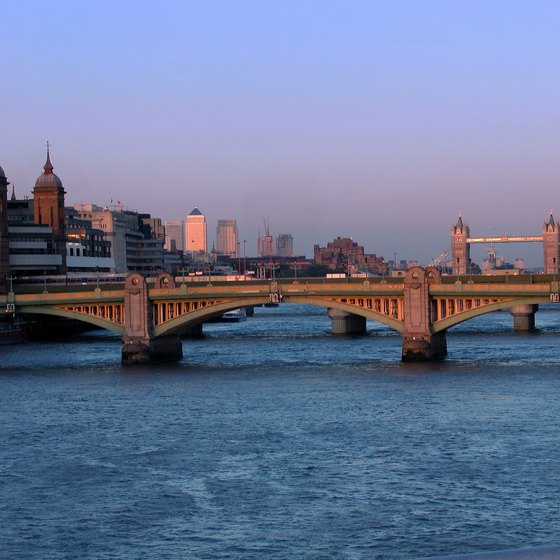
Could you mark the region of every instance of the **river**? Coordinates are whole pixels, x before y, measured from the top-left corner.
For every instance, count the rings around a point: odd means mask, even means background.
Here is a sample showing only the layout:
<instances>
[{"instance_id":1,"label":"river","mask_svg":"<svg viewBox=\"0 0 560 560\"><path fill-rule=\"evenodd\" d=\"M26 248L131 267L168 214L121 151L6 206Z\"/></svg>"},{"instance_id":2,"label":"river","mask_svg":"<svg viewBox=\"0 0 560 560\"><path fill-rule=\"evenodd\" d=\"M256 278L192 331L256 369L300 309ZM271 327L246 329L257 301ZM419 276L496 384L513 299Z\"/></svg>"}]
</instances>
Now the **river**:
<instances>
[{"instance_id":1,"label":"river","mask_svg":"<svg viewBox=\"0 0 560 560\"><path fill-rule=\"evenodd\" d=\"M184 360L174 365L121 368L119 338L97 330L64 342L0 346L0 558L12 559L306 559L411 559L446 554L560 544L560 445L560 308L546 306L537 315L538 333L512 333L512 316L502 311L461 324L448 332L448 359L430 364L401 363L401 337L380 324L368 322L367 337L333 337L323 308L283 305L276 308L256 308L255 316L240 324L206 324L204 339L184 341Z\"/></svg>"}]
</instances>

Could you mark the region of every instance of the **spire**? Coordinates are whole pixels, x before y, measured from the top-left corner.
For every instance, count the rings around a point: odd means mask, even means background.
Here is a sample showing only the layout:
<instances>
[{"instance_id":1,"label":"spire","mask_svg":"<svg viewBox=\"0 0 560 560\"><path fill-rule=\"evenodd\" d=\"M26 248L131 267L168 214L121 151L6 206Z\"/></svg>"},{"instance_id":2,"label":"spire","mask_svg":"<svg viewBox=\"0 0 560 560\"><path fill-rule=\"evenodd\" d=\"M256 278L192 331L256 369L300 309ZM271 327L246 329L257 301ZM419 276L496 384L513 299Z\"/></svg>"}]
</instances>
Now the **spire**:
<instances>
[{"instance_id":1,"label":"spire","mask_svg":"<svg viewBox=\"0 0 560 560\"><path fill-rule=\"evenodd\" d=\"M458 217L457 228L458 228L462 230L464 226L463 223L462 218L460 213Z\"/></svg>"},{"instance_id":2,"label":"spire","mask_svg":"<svg viewBox=\"0 0 560 560\"><path fill-rule=\"evenodd\" d=\"M550 212L550 215L548 223L550 225L554 225L555 223L552 212L552 209Z\"/></svg>"},{"instance_id":3,"label":"spire","mask_svg":"<svg viewBox=\"0 0 560 560\"><path fill-rule=\"evenodd\" d=\"M12 201L16 200L15 189L15 184L12 185L12 190L11 199Z\"/></svg>"},{"instance_id":4,"label":"spire","mask_svg":"<svg viewBox=\"0 0 560 560\"><path fill-rule=\"evenodd\" d=\"M47 142L47 158L46 162L44 166L44 173L46 174L50 174L54 171L52 170L54 169L50 160L50 146L48 140Z\"/></svg>"}]
</instances>

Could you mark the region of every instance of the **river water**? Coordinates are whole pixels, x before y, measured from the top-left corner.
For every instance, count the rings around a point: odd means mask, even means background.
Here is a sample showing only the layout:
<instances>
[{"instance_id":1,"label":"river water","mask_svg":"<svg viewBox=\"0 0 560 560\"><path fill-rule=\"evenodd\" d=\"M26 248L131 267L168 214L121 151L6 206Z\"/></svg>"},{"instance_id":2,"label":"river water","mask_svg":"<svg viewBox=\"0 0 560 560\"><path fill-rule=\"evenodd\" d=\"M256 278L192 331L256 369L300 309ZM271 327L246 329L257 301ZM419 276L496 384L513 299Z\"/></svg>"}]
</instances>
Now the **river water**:
<instances>
[{"instance_id":1,"label":"river water","mask_svg":"<svg viewBox=\"0 0 560 560\"><path fill-rule=\"evenodd\" d=\"M276 308L257 308L255 316L240 324L207 324L203 340L184 340L184 360L176 365L120 368L120 339L99 330L62 343L38 343L0 347L0 558L13 559L381 559L410 559L446 554L560 544L560 308L544 308L537 315L538 334L513 334L511 315L502 311L459 325L448 333L448 359L433 364L405 364L400 361L401 338L380 324L368 323L367 337L332 337L324 309L284 304Z\"/></svg>"}]
</instances>

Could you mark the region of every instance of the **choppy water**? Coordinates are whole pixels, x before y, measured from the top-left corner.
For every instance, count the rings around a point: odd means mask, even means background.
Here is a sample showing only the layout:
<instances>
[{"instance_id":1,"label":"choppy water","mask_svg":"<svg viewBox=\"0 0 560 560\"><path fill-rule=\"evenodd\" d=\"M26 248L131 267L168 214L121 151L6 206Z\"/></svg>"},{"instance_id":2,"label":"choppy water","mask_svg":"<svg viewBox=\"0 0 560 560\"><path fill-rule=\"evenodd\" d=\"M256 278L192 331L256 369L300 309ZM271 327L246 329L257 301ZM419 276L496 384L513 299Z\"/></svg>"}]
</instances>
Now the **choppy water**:
<instances>
[{"instance_id":1,"label":"choppy water","mask_svg":"<svg viewBox=\"0 0 560 560\"><path fill-rule=\"evenodd\" d=\"M410 559L435 555L556 544L560 542L560 311L550 307L537 313L538 334L514 334L508 313L496 313L458 326L448 334L449 359L435 364L401 364L401 338L377 323L368 324L369 336L349 339L329 336L330 322L321 308L283 306L271 309L260 308L246 323L206 325L204 340L184 340L184 361L172 366L121 368L119 339L99 332L65 343L0 346L0 557L12 559L108 558L161 559Z\"/></svg>"}]
</instances>

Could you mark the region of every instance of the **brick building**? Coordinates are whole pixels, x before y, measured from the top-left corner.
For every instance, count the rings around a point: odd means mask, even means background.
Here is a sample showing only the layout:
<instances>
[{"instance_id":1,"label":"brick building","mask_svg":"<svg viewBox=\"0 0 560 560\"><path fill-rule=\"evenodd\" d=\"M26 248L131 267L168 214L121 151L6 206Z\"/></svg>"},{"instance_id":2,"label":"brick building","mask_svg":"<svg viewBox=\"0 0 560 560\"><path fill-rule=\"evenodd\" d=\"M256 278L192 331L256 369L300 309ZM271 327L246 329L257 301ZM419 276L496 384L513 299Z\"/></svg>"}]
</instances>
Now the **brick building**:
<instances>
[{"instance_id":1,"label":"brick building","mask_svg":"<svg viewBox=\"0 0 560 560\"><path fill-rule=\"evenodd\" d=\"M373 254L369 254L365 253L364 247L355 242L350 238L339 237L328 243L326 247L314 246L314 263L325 266L332 270L344 270L347 274L362 273L366 273L380 275L386 273L387 266L383 258Z\"/></svg>"}]
</instances>

